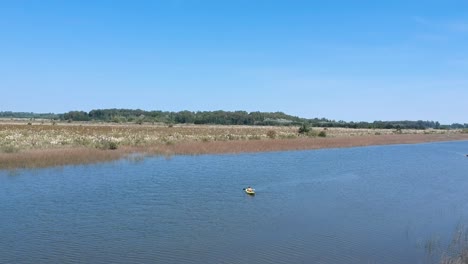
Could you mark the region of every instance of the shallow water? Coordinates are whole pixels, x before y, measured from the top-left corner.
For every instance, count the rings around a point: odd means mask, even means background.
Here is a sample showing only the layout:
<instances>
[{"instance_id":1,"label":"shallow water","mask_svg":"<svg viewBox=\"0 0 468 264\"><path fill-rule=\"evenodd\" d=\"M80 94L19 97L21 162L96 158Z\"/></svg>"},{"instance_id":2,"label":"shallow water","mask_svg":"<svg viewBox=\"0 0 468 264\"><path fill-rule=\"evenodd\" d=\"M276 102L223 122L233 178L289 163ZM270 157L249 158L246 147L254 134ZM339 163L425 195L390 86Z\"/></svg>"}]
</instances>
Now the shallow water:
<instances>
[{"instance_id":1,"label":"shallow water","mask_svg":"<svg viewBox=\"0 0 468 264\"><path fill-rule=\"evenodd\" d=\"M464 156L468 151L468 141L455 142L320 150L228 155L176 156L169 159L162 158L128 159L110 163L35 170L0 171L0 263L282 263L435 263L447 249L454 230L468 223L468 159ZM256 187L257 195L253 197L245 194L241 189L249 185Z\"/></svg>"}]
</instances>

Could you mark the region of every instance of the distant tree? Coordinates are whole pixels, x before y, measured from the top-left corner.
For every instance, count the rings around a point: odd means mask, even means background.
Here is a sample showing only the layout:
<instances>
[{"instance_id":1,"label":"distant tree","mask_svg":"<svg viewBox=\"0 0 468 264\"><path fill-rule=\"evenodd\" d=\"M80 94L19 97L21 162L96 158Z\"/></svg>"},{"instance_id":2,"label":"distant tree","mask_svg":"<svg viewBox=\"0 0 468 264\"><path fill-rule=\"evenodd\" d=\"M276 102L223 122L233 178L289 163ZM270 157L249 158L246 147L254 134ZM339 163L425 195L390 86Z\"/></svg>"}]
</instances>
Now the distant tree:
<instances>
[{"instance_id":1,"label":"distant tree","mask_svg":"<svg viewBox=\"0 0 468 264\"><path fill-rule=\"evenodd\" d=\"M82 111L71 111L69 112L64 114L63 117L64 120L77 121L89 121L90 119L90 118L86 112Z\"/></svg>"},{"instance_id":2,"label":"distant tree","mask_svg":"<svg viewBox=\"0 0 468 264\"><path fill-rule=\"evenodd\" d=\"M308 124L304 123L299 127L298 132L300 134L304 134L310 132L310 126L309 128Z\"/></svg>"},{"instance_id":3,"label":"distant tree","mask_svg":"<svg viewBox=\"0 0 468 264\"><path fill-rule=\"evenodd\" d=\"M195 116L193 112L187 111L182 111L175 114L175 122L178 123L194 123L195 119Z\"/></svg>"},{"instance_id":4,"label":"distant tree","mask_svg":"<svg viewBox=\"0 0 468 264\"><path fill-rule=\"evenodd\" d=\"M83 111L72 111L62 114L41 114L22 112L14 112L8 111L0 112L0 117L7 118L23 118L80 121L87 121L89 120L107 122L139 122L139 117L144 116L144 122L155 122L176 124L181 123L207 124L230 125L262 125L285 126L297 125L302 126L304 123L311 127L339 127L377 129L394 129L398 126L402 129L425 129L429 128L444 129L453 129L468 128L468 124L460 124L456 123L449 125L442 125L438 122L421 120L415 121L404 120L400 121L346 122L342 120L337 121L324 118L314 118L310 119L289 115L282 112L266 112L226 111L204 111L192 112L187 110L178 112L160 111L147 111L139 109L117 109L95 109L87 113Z\"/></svg>"},{"instance_id":5,"label":"distant tree","mask_svg":"<svg viewBox=\"0 0 468 264\"><path fill-rule=\"evenodd\" d=\"M454 123L450 125L450 128L455 129L461 129L465 127L465 126L459 123Z\"/></svg>"}]
</instances>

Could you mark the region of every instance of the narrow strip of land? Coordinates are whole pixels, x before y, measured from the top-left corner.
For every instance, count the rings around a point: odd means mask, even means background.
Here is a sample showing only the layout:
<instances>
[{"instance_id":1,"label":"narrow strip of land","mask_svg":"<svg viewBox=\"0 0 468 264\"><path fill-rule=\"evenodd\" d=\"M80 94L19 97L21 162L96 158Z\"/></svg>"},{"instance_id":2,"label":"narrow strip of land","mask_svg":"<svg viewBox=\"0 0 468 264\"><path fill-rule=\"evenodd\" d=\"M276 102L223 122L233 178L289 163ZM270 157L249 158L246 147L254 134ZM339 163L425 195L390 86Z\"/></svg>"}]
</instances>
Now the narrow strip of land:
<instances>
[{"instance_id":1,"label":"narrow strip of land","mask_svg":"<svg viewBox=\"0 0 468 264\"><path fill-rule=\"evenodd\" d=\"M0 129L0 146L3 151L0 154L0 169L33 168L78 164L94 163L119 159L133 153L140 153L144 155L189 155L280 151L351 147L377 145L400 144L462 140L468 140L468 134L460 131L400 131L386 130L332 129L314 128L315 133L307 135L298 135L296 127L262 127L190 126L170 128L166 127L136 126L52 126L2 125ZM318 131L323 131L325 137L317 137Z\"/></svg>"}]
</instances>

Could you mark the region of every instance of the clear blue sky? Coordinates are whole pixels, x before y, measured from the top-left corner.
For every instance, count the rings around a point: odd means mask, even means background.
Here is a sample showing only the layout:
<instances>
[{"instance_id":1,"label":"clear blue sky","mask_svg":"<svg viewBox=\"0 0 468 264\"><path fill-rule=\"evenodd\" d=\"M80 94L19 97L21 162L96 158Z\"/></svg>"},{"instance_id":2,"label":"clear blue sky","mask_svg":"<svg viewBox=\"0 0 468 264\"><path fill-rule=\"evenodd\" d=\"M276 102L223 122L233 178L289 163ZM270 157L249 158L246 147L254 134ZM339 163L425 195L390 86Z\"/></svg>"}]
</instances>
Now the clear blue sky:
<instances>
[{"instance_id":1,"label":"clear blue sky","mask_svg":"<svg viewBox=\"0 0 468 264\"><path fill-rule=\"evenodd\" d=\"M349 121L402 120L435 120L444 124L453 122L468 123L468 1L437 0L347 1L244 0L208 1L197 0L137 1L97 0L93 1L1 0L0 5L0 111L52 112L61 113L73 110L89 110L99 108L123 108L174 111L222 110L277 111L308 118L320 117Z\"/></svg>"}]
</instances>

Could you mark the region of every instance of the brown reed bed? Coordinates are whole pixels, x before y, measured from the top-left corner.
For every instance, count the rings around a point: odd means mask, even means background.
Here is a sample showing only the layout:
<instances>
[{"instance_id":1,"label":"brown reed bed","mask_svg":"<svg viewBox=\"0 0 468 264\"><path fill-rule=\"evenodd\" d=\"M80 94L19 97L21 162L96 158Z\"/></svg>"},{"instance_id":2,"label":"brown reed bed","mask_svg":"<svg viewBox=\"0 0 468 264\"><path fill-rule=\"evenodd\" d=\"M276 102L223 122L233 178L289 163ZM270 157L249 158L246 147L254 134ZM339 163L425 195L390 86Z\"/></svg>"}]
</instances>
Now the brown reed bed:
<instances>
[{"instance_id":1,"label":"brown reed bed","mask_svg":"<svg viewBox=\"0 0 468 264\"><path fill-rule=\"evenodd\" d=\"M468 230L462 225L458 226L454 233L450 242L447 249L443 252L441 257L440 264L468 264Z\"/></svg>"},{"instance_id":2,"label":"brown reed bed","mask_svg":"<svg viewBox=\"0 0 468 264\"><path fill-rule=\"evenodd\" d=\"M188 155L257 152L262 152L330 148L337 148L363 146L397 144L409 144L427 142L462 140L468 140L468 134L458 133L448 133L444 134L432 133L396 134L372 135L344 136L322 138L316 137L277 138L273 139L259 136L252 139L214 140L198 140L183 138L178 141L158 141L144 144L122 145L115 149L100 149L93 146L63 146L59 148L33 148L11 153L0 153L0 169L33 168L102 162L120 159L132 153L140 153L144 155L162 155L166 156L183 154Z\"/></svg>"},{"instance_id":3,"label":"brown reed bed","mask_svg":"<svg viewBox=\"0 0 468 264\"><path fill-rule=\"evenodd\" d=\"M341 137L335 138L314 138L304 137L292 139L279 139L246 141L231 141L221 142L217 141L209 142L188 142L166 146L159 146L153 151L151 147L147 149L150 153L157 153L163 150L167 154L214 154L231 153L254 152L266 152L277 151L300 150L319 149L328 148L340 148L377 145L404 144L410 144L428 142L450 141L455 140L468 140L468 135L419 134L409 134L405 135L392 135L370 136Z\"/></svg>"},{"instance_id":4,"label":"brown reed bed","mask_svg":"<svg viewBox=\"0 0 468 264\"><path fill-rule=\"evenodd\" d=\"M62 148L60 149L44 149L28 150L23 152L11 153L0 153L0 169L34 168L49 167L78 164L84 164L101 162L115 160L123 157L126 153L121 150L117 152L97 149L93 148Z\"/></svg>"}]
</instances>

